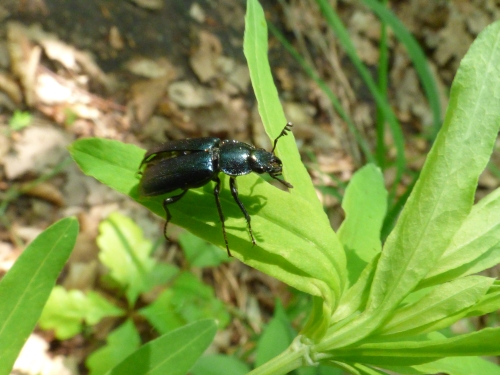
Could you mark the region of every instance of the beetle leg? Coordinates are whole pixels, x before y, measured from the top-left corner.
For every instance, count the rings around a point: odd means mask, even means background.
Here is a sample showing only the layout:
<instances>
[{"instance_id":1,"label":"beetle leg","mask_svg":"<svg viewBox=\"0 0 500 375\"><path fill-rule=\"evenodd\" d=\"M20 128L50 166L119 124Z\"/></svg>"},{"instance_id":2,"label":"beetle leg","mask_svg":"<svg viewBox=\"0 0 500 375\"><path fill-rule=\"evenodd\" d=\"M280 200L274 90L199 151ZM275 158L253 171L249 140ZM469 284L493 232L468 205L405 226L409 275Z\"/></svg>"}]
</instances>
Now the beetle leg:
<instances>
[{"instance_id":1,"label":"beetle leg","mask_svg":"<svg viewBox=\"0 0 500 375\"><path fill-rule=\"evenodd\" d=\"M167 206L170 204L174 203L179 200L186 194L187 190L184 190L182 193L176 196L171 197L167 198L163 201L163 207L165 211L166 215L166 221L164 227L164 235L167 240L170 241L167 235L167 226L169 222L171 219L171 215L169 211Z\"/></svg>"},{"instance_id":2,"label":"beetle leg","mask_svg":"<svg viewBox=\"0 0 500 375\"><path fill-rule=\"evenodd\" d=\"M221 222L223 234L224 239L228 255L228 256L232 257L229 247L225 227L225 219L223 214L219 196L220 192L220 187L221 183L220 178L217 176L213 179L216 183L214 190L214 194L218 211Z\"/></svg>"},{"instance_id":3,"label":"beetle leg","mask_svg":"<svg viewBox=\"0 0 500 375\"><path fill-rule=\"evenodd\" d=\"M231 175L230 180L230 187L232 195L234 199L240 208L245 217L247 222L250 235L253 245L256 245L256 242L254 238L253 233L251 226L251 218L247 211L246 210L242 202L239 200L237 187L236 182L236 177Z\"/></svg>"}]
</instances>

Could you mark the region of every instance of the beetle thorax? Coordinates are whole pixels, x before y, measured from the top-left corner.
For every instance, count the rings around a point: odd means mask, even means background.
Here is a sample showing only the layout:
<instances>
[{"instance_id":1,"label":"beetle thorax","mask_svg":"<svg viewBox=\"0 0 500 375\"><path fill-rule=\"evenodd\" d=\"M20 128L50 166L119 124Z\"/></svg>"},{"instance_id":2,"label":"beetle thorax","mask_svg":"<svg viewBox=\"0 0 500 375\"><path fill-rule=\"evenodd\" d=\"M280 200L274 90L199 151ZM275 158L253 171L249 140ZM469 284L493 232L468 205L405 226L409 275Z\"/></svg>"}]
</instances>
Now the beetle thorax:
<instances>
[{"instance_id":1,"label":"beetle thorax","mask_svg":"<svg viewBox=\"0 0 500 375\"><path fill-rule=\"evenodd\" d=\"M245 143L233 140L226 140L221 142L219 150L219 170L224 173L231 176L238 176L248 174L252 172L249 163L249 159L252 151L256 148Z\"/></svg>"}]
</instances>

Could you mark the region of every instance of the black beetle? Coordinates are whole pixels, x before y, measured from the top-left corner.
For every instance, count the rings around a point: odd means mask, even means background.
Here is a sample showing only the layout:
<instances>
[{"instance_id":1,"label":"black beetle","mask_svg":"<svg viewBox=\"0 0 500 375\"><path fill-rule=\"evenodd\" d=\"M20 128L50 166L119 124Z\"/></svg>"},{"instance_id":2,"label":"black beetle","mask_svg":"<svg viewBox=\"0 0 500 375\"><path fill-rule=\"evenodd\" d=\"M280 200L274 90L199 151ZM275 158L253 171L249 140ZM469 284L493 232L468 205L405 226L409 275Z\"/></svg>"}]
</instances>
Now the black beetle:
<instances>
[{"instance_id":1,"label":"black beetle","mask_svg":"<svg viewBox=\"0 0 500 375\"><path fill-rule=\"evenodd\" d=\"M282 162L274 153L278 139L286 135L291 129L292 125L289 121L275 141L271 152L234 140L223 140L212 137L196 138L166 142L147 151L140 165L139 170L145 165L139 187L139 193L143 196L157 196L177 190L183 190L180 194L167 198L162 202L166 213L166 220L164 228L164 236L168 239L166 232L171 216L167 206L181 199L189 189L200 187L211 181L216 181L214 192L217 207L222 226L223 235L228 255L231 256L228 244L223 215L219 197L220 189L219 173L221 172L230 176L230 187L232 195L246 219L252 243L256 244L251 228L250 217L243 204L239 199L235 177L255 172L259 174L267 173L288 188L292 188L291 184L277 177L282 174Z\"/></svg>"}]
</instances>

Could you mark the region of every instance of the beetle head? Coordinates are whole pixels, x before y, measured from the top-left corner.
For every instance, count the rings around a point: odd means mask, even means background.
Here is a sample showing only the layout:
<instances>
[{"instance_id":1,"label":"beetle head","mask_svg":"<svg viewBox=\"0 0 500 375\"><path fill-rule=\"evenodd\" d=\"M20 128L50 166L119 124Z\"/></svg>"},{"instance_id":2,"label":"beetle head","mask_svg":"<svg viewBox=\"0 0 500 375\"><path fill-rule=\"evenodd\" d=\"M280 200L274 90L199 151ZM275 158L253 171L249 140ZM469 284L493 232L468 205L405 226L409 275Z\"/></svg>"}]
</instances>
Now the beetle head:
<instances>
[{"instance_id":1,"label":"beetle head","mask_svg":"<svg viewBox=\"0 0 500 375\"><path fill-rule=\"evenodd\" d=\"M292 185L285 181L276 177L282 175L282 163L280 159L273 153L262 149L255 149L250 153L249 162L251 168L253 172L260 174L267 173L273 178L279 181L288 188L292 188Z\"/></svg>"}]
</instances>

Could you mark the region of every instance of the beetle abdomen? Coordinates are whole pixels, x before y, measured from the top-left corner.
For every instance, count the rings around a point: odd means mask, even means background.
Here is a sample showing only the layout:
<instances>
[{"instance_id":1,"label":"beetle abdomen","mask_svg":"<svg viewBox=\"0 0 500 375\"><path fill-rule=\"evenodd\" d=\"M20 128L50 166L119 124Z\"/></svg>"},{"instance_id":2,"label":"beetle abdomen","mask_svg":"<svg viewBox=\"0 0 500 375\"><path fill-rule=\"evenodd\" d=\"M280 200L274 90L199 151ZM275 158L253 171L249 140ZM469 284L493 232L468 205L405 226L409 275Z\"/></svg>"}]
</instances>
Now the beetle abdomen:
<instances>
[{"instance_id":1,"label":"beetle abdomen","mask_svg":"<svg viewBox=\"0 0 500 375\"><path fill-rule=\"evenodd\" d=\"M185 189L200 187L212 180L217 173L214 163L213 154L218 149L206 151L197 152L161 159L155 160L146 165L139 187L141 196L153 196L168 193L178 189L187 190Z\"/></svg>"}]
</instances>

